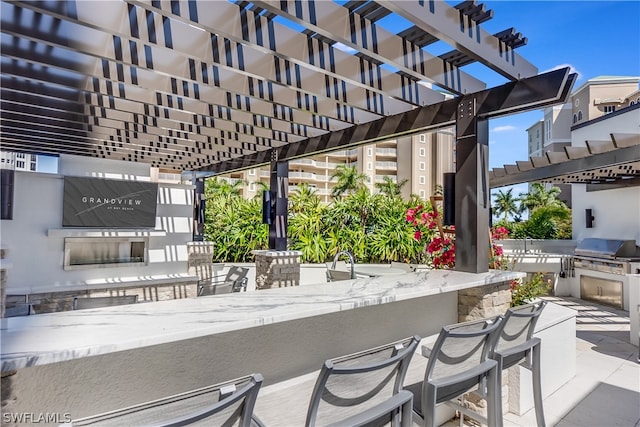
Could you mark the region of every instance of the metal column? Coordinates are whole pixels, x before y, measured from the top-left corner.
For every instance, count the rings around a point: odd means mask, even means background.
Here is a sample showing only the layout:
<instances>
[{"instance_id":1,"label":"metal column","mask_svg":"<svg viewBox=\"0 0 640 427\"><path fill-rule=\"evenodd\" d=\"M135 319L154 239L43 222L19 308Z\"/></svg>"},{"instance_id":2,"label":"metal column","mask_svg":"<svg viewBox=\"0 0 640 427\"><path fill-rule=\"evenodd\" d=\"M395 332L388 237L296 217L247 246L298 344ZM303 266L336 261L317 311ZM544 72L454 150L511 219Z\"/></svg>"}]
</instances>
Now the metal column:
<instances>
[{"instance_id":1,"label":"metal column","mask_svg":"<svg viewBox=\"0 0 640 427\"><path fill-rule=\"evenodd\" d=\"M288 161L278 161L278 150L272 150L271 154L270 171L270 186L271 198L275 212L275 218L269 226L269 249L281 251L287 250L288 203Z\"/></svg>"},{"instance_id":2,"label":"metal column","mask_svg":"<svg viewBox=\"0 0 640 427\"><path fill-rule=\"evenodd\" d=\"M489 263L489 220L490 198L488 164L488 119L478 119L477 112L477 99L471 96L463 98L458 107L456 122L456 132L457 138L456 153L455 202L456 211L455 215L456 257L455 270L459 271L475 273L487 272Z\"/></svg>"},{"instance_id":3,"label":"metal column","mask_svg":"<svg viewBox=\"0 0 640 427\"><path fill-rule=\"evenodd\" d=\"M204 241L205 210L205 183L204 178L195 178L194 183L195 187L194 194L193 235L193 241Z\"/></svg>"}]
</instances>

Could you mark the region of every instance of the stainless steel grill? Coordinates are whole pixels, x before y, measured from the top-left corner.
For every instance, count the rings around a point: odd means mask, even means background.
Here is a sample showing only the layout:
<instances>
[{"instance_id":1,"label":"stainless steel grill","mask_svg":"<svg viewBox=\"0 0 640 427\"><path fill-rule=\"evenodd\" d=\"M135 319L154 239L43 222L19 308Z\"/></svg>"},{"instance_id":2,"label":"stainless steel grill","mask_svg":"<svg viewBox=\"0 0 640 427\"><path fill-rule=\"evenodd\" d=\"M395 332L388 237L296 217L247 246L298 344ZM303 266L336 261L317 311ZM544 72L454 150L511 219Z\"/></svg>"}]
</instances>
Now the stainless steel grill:
<instances>
[{"instance_id":1,"label":"stainless steel grill","mask_svg":"<svg viewBox=\"0 0 640 427\"><path fill-rule=\"evenodd\" d=\"M638 249L634 240L602 239L604 238L584 238L577 246L575 250L575 255L600 258L623 258L636 257L638 254Z\"/></svg>"},{"instance_id":2,"label":"stainless steel grill","mask_svg":"<svg viewBox=\"0 0 640 427\"><path fill-rule=\"evenodd\" d=\"M625 275L631 273L632 262L640 260L640 252L634 240L591 238L584 238L577 246L574 252L573 262L575 269L590 270L582 272L578 271L576 275L580 277L580 291L582 299L589 300L623 309L624 305L624 284L626 280Z\"/></svg>"}]
</instances>

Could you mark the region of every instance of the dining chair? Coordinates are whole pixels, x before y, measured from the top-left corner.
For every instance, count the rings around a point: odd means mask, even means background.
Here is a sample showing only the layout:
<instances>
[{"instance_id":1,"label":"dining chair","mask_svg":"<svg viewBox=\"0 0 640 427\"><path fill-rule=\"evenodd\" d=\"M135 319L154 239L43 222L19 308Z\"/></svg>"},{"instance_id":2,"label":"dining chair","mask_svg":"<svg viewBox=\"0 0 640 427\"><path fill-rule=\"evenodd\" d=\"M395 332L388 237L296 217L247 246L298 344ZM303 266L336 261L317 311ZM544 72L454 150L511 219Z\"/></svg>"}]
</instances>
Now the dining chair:
<instances>
[{"instance_id":1,"label":"dining chair","mask_svg":"<svg viewBox=\"0 0 640 427\"><path fill-rule=\"evenodd\" d=\"M545 426L544 410L542 397L540 357L541 341L539 337L533 337L534 329L539 318L548 301L541 301L508 309L494 337L490 357L498 362L498 372L519 364L532 372L533 391L534 403L537 425L541 427ZM496 411L502 415L502 399L496 399ZM498 374L498 391L502 386L502 376Z\"/></svg>"},{"instance_id":2,"label":"dining chair","mask_svg":"<svg viewBox=\"0 0 640 427\"><path fill-rule=\"evenodd\" d=\"M114 306L132 304L138 303L138 294L134 295L120 295L116 296L94 297L75 297L73 301L73 310L77 310L95 308Z\"/></svg>"},{"instance_id":3,"label":"dining chair","mask_svg":"<svg viewBox=\"0 0 640 427\"><path fill-rule=\"evenodd\" d=\"M213 278L199 281L198 286L198 296L216 295L242 291L242 290L246 291L249 269L244 267L231 266L225 277L220 280Z\"/></svg>"},{"instance_id":4,"label":"dining chair","mask_svg":"<svg viewBox=\"0 0 640 427\"><path fill-rule=\"evenodd\" d=\"M502 414L497 412L496 400L501 399L498 387L498 362L489 357L493 338L503 318L498 317L471 321L443 327L430 353L424 378L422 382L405 387L414 393L414 415L424 426L435 427L436 423L435 409L438 404L445 403L460 412L491 426L502 426ZM457 402L458 397L477 388L487 401L488 413L486 417L471 411Z\"/></svg>"},{"instance_id":5,"label":"dining chair","mask_svg":"<svg viewBox=\"0 0 640 427\"><path fill-rule=\"evenodd\" d=\"M263 425L253 412L258 393L263 381L262 374L254 374L244 377L152 401L72 421L64 426L76 427L81 426L152 426L173 427L191 425L218 426L263 427Z\"/></svg>"},{"instance_id":6,"label":"dining chair","mask_svg":"<svg viewBox=\"0 0 640 427\"><path fill-rule=\"evenodd\" d=\"M307 414L306 427L333 425L337 426L380 425L390 422L392 426L408 427L412 425L411 407L413 403L413 396L402 390L402 387L409 363L421 338L414 336L371 349L325 361L315 384Z\"/></svg>"}]
</instances>

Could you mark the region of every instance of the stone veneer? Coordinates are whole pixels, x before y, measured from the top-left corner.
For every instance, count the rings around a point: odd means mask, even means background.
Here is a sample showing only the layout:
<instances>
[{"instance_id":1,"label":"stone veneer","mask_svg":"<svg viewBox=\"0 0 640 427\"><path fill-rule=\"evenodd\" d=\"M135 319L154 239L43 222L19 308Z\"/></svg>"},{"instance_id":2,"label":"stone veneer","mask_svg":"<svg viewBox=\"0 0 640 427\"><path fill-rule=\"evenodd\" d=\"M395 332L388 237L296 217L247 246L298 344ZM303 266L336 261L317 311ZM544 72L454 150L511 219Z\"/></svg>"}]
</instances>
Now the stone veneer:
<instances>
[{"instance_id":1,"label":"stone veneer","mask_svg":"<svg viewBox=\"0 0 640 427\"><path fill-rule=\"evenodd\" d=\"M511 291L509 281L497 284L485 285L480 287L470 288L458 291L458 321L463 322L498 316L505 313L509 309L511 302ZM487 412L486 401L480 396L473 391L464 395L464 405L471 410L481 414L486 418ZM518 369L518 365L502 372L502 396L503 410L507 411L509 407L509 372L514 369Z\"/></svg>"},{"instance_id":2,"label":"stone veneer","mask_svg":"<svg viewBox=\"0 0 640 427\"><path fill-rule=\"evenodd\" d=\"M256 273L256 290L294 286L299 286L300 282L300 265L302 252L298 251L255 250L251 253L255 255Z\"/></svg>"}]
</instances>

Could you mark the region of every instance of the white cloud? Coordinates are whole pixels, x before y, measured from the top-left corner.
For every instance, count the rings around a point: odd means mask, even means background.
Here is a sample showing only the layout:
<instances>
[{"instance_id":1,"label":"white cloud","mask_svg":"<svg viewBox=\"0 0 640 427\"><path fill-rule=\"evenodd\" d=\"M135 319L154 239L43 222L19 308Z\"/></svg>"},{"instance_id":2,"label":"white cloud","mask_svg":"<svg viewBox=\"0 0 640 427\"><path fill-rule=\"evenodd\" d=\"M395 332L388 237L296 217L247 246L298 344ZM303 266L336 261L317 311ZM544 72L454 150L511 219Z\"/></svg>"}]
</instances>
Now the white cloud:
<instances>
[{"instance_id":1,"label":"white cloud","mask_svg":"<svg viewBox=\"0 0 640 427\"><path fill-rule=\"evenodd\" d=\"M498 142L494 140L490 140L489 143L491 145L493 145L497 143Z\"/></svg>"},{"instance_id":2,"label":"white cloud","mask_svg":"<svg viewBox=\"0 0 640 427\"><path fill-rule=\"evenodd\" d=\"M542 72L543 73L549 72L552 71L563 68L569 67L571 73L576 73L577 75L577 80L581 80L582 78L582 73L577 70L573 65L566 63L562 64L557 65L550 69Z\"/></svg>"},{"instance_id":3,"label":"white cloud","mask_svg":"<svg viewBox=\"0 0 640 427\"><path fill-rule=\"evenodd\" d=\"M497 126L492 129L492 132L501 132L512 131L518 129L514 126L510 125L506 125L504 126Z\"/></svg>"}]
</instances>

